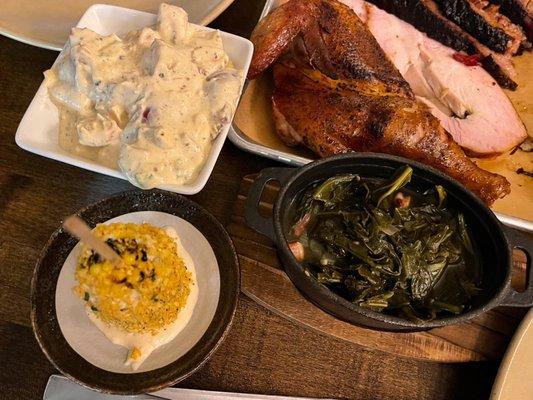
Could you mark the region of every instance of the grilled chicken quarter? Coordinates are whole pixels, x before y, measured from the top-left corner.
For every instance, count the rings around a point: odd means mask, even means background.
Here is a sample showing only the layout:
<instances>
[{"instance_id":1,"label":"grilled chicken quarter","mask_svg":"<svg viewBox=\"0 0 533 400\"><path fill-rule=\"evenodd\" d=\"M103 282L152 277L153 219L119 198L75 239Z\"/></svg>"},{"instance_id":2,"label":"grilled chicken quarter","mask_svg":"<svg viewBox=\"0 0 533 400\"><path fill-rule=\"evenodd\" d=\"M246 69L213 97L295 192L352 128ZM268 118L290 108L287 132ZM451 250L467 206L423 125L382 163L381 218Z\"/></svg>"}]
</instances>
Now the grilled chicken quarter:
<instances>
[{"instance_id":1,"label":"grilled chicken quarter","mask_svg":"<svg viewBox=\"0 0 533 400\"><path fill-rule=\"evenodd\" d=\"M403 156L432 166L458 180L489 205L510 192L510 183L503 177L481 169L469 159L430 112L426 105L416 100L408 84L386 56L372 35L351 9L335 0L291 0L276 9L259 23L252 35L255 50L247 78L254 79L274 63L273 116L278 134L285 143L292 146L303 144L322 157L352 151L371 151Z\"/></svg>"}]
</instances>

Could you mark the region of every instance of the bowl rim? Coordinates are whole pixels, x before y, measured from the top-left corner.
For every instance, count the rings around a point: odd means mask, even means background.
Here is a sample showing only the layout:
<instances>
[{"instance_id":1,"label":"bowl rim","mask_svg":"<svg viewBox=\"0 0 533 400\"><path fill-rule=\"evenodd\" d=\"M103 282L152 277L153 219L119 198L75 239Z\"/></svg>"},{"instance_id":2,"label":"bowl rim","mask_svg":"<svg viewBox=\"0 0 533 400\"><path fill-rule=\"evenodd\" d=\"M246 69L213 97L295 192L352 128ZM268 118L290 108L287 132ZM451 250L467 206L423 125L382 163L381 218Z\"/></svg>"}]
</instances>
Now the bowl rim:
<instances>
[{"instance_id":1,"label":"bowl rim","mask_svg":"<svg viewBox=\"0 0 533 400\"><path fill-rule=\"evenodd\" d=\"M391 329L411 331L423 330L465 322L480 315L501 303L505 296L511 280L511 264L512 257L510 244L498 220L492 211L476 196L456 180L430 166L406 158L380 153L364 152L366 153L346 153L316 160L297 169L284 183L281 188L273 208L273 219L274 231L278 248L293 268L285 268L291 280L307 297L312 297L310 293L297 283L296 278L305 279L321 300L338 304L353 313L362 315L381 324L386 324ZM475 308L455 316L449 316L419 323L374 311L355 305L318 282L315 278L306 274L302 266L296 259L290 250L281 223L281 212L287 201L286 196L288 191L295 182L310 170L327 168L331 164L336 165L355 160L355 161L369 161L384 160L407 165L413 167L414 172L423 171L429 174L429 179L433 181L436 176L461 193L464 201L470 203L482 212L486 221L491 225L497 228L494 233L505 248L504 258L507 260L504 277L495 294L487 301Z\"/></svg>"},{"instance_id":2,"label":"bowl rim","mask_svg":"<svg viewBox=\"0 0 533 400\"><path fill-rule=\"evenodd\" d=\"M88 205L77 211L76 215L81 216L90 211L125 198L130 208L128 212L149 211L158 211L179 217L190 223L205 236L203 231L184 215L176 215L169 211L156 208L148 209L139 203L139 198L150 200L164 197L179 201L185 207L184 214L195 212L201 213L202 219L207 219L209 224L224 243L224 246L216 247L206 238L213 248L220 273L220 295L215 314L206 330L197 343L181 357L162 367L148 371L123 374L105 370L95 366L83 358L70 347L63 334L58 323L55 307L55 292L58 274L63 267L64 261L79 240L70 237L66 242L60 235L70 236L60 227L53 232L38 256L32 276L30 300L31 304L30 319L33 333L42 351L54 367L71 380L85 387L104 393L126 395L132 395L157 391L177 383L193 374L207 362L226 338L233 323L236 311L240 289L240 268L237 254L232 240L220 221L202 206L182 195L157 189L146 191L135 189L109 196ZM53 299L47 301L52 305L47 311L50 317L45 324L52 324L59 334L60 339L65 343L75 359L69 359L69 362L79 362L115 380L135 377L135 384L129 383L128 387L112 386L96 382L87 382L86 377L73 374L70 368L61 361L56 360L53 353L60 350L50 349L46 334L38 317L38 306L44 300L39 298L37 291L46 269L45 261L51 246L57 241L63 241L68 250L58 262L60 266L57 275L53 280ZM225 265L218 258L219 248L226 252ZM98 218L100 223L126 213L114 214L110 217L106 216ZM195 351L205 347L202 358L195 360ZM178 369L178 365L184 357L188 361L187 365ZM174 369L171 373L158 374L158 370ZM228 279L224 280L223 268L227 269Z\"/></svg>"}]
</instances>

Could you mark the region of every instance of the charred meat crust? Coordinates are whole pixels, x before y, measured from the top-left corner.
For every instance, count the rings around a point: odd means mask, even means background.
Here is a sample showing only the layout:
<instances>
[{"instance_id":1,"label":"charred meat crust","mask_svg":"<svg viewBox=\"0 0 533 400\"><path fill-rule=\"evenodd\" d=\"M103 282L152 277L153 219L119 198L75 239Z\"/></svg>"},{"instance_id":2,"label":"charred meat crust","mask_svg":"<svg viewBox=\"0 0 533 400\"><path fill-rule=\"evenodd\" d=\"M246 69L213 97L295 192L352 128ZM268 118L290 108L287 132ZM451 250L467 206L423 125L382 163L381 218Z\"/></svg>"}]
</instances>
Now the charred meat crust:
<instances>
[{"instance_id":1,"label":"charred meat crust","mask_svg":"<svg viewBox=\"0 0 533 400\"><path fill-rule=\"evenodd\" d=\"M473 54L477 53L476 47L471 41L468 35L459 27L440 14L435 3L423 0L368 0L369 2L409 23L429 36L447 46L459 51L463 51L469 54Z\"/></svg>"},{"instance_id":2,"label":"charred meat crust","mask_svg":"<svg viewBox=\"0 0 533 400\"><path fill-rule=\"evenodd\" d=\"M460 181L477 194L488 204L510 192L509 184L503 177L480 169L464 155L463 150L453 141L423 104L418 103L407 97L387 94L382 92L369 90L361 91L359 87L350 85L336 85L334 81L322 74L295 67L289 63L279 63L274 66L274 76L275 86L273 98L277 111L285 116L287 124L299 134L304 145L323 157L351 151L371 151L398 155L422 162L441 170Z\"/></svg>"},{"instance_id":3,"label":"charred meat crust","mask_svg":"<svg viewBox=\"0 0 533 400\"><path fill-rule=\"evenodd\" d=\"M307 55L309 60L305 61L288 54L274 65L274 89L271 103L283 118L276 118L280 136L292 144L300 142L321 156L325 156L352 151L372 151L399 155L431 165L456 178L488 204L508 193L510 187L505 178L477 167L451 138L426 106L416 100L408 84L385 54L373 36L350 8L334 0L292 0L281 7L284 14L271 14L260 28L268 26L275 27L262 33L256 45L252 63L260 70L275 60L264 63L264 56L270 54L268 46L278 46L276 36L286 32L278 29L281 23L295 21L297 16L291 17L290 12L297 8L282 8L287 4L303 2L314 6L317 19L300 27L297 34L289 41L282 37L284 50L299 36L305 49L299 57ZM305 33L310 29L317 31L310 36ZM324 52L320 56L314 57L314 51ZM333 80L330 75L332 71L338 78Z\"/></svg>"},{"instance_id":4,"label":"charred meat crust","mask_svg":"<svg viewBox=\"0 0 533 400\"><path fill-rule=\"evenodd\" d=\"M351 9L345 5L335 1L334 7L329 0L292 0L277 8L259 23L251 35L255 50L248 73L248 78L253 79L259 75L288 50L292 48L292 44L297 37L303 37L305 52L308 58L307 62L332 78L364 80L385 86L388 91L413 96L410 88L399 72L388 59L371 34ZM362 59L360 54L366 54Z\"/></svg>"},{"instance_id":5,"label":"charred meat crust","mask_svg":"<svg viewBox=\"0 0 533 400\"><path fill-rule=\"evenodd\" d=\"M501 87L514 91L518 87L517 83L508 76L501 68L495 60L492 55L481 58L481 64L486 71L496 80Z\"/></svg>"},{"instance_id":6,"label":"charred meat crust","mask_svg":"<svg viewBox=\"0 0 533 400\"><path fill-rule=\"evenodd\" d=\"M514 23L518 25L522 26L529 41L533 41L533 17L527 9L525 4L519 0L492 0L493 3L500 5L500 12L505 15Z\"/></svg>"},{"instance_id":7,"label":"charred meat crust","mask_svg":"<svg viewBox=\"0 0 533 400\"><path fill-rule=\"evenodd\" d=\"M320 0L316 2L320 10L318 23L321 37L327 49L327 55L335 71L336 78L362 80L386 86L384 90L412 97L412 91L397 69L389 60L372 35L353 11L347 6L338 2L333 3L327 0ZM312 53L308 47L308 53Z\"/></svg>"},{"instance_id":8,"label":"charred meat crust","mask_svg":"<svg viewBox=\"0 0 533 400\"><path fill-rule=\"evenodd\" d=\"M316 7L312 2L300 1L291 1L274 10L269 18L262 19L252 33L251 40L254 44L255 49L253 59L248 72L248 78L253 79L258 76L282 55L287 49L297 35L316 19Z\"/></svg>"},{"instance_id":9,"label":"charred meat crust","mask_svg":"<svg viewBox=\"0 0 533 400\"><path fill-rule=\"evenodd\" d=\"M409 23L419 30L425 33L431 38L457 51L464 52L468 54L480 54L482 57L481 62L483 66L498 83L501 87L512 90L516 90L517 84L503 66L498 63L494 56L490 54L491 51L480 43L469 34L453 22L449 20L441 13L437 4L434 0L368 0L369 2Z\"/></svg>"},{"instance_id":10,"label":"charred meat crust","mask_svg":"<svg viewBox=\"0 0 533 400\"><path fill-rule=\"evenodd\" d=\"M296 146L302 143L303 139L294 129L287 121L285 117L277 108L275 96L272 96L272 115L277 133L286 145L292 147Z\"/></svg>"},{"instance_id":11,"label":"charred meat crust","mask_svg":"<svg viewBox=\"0 0 533 400\"><path fill-rule=\"evenodd\" d=\"M506 33L505 30L490 23L480 14L476 10L468 0L437 0L444 15L452 21L463 28L467 32L471 34L488 47L493 50L502 53L506 52L510 43L514 41L513 37Z\"/></svg>"}]
</instances>

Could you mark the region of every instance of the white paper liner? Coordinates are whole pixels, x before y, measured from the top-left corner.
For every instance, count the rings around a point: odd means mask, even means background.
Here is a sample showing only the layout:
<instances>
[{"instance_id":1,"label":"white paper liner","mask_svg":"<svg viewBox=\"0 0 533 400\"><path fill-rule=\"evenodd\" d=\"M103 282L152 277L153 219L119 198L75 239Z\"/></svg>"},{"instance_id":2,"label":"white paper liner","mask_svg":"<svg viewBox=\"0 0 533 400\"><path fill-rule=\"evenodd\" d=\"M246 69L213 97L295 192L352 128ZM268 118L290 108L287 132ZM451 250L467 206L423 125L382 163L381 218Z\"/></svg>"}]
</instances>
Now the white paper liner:
<instances>
[{"instance_id":1,"label":"white paper liner","mask_svg":"<svg viewBox=\"0 0 533 400\"><path fill-rule=\"evenodd\" d=\"M182 356L194 346L204 334L213 318L218 304L220 291L220 277L216 257L206 238L190 223L178 217L166 213L151 211L142 211L123 215L109 220L104 223L120 222L145 223L161 227L169 226L175 229L184 247L194 262L198 287L198 298L189 323L171 342L155 350L134 372L130 366L123 365L129 351L125 348L111 343L99 329L90 320L85 311L85 302L71 290L76 286L75 269L81 246L77 244L67 258L60 273L56 288L56 309L59 326L67 342L78 354L90 363L107 371L121 373L132 373L149 371L170 364Z\"/></svg>"}]
</instances>

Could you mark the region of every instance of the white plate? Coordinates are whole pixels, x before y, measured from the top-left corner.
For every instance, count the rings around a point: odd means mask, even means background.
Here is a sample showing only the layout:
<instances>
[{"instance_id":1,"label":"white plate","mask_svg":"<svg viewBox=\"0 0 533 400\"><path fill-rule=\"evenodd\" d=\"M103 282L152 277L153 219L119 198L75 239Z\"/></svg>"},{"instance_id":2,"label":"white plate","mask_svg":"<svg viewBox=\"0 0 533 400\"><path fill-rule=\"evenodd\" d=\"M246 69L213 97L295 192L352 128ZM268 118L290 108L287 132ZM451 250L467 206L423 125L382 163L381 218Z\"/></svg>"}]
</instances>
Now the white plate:
<instances>
[{"instance_id":1,"label":"white plate","mask_svg":"<svg viewBox=\"0 0 533 400\"><path fill-rule=\"evenodd\" d=\"M126 179L123 173L117 169L105 167L98 163L69 153L60 147L58 141L58 113L56 108L50 100L43 82L39 88L22 119L16 133L15 140L18 146L33 153L82 168L122 179ZM152 25L156 22L156 15L145 12L107 5L94 5L88 9L76 26L89 28L102 35L107 35L114 33L121 35L133 30ZM229 123L213 142L211 150L199 174L193 182L183 185L167 185L158 188L182 194L194 194L200 191L205 185L212 171L228 133ZM221 36L225 50L235 67L243 70L243 77L247 74L253 51L253 45L249 40L226 32L221 32ZM202 26L201 29L213 30Z\"/></svg>"},{"instance_id":2,"label":"white plate","mask_svg":"<svg viewBox=\"0 0 533 400\"><path fill-rule=\"evenodd\" d=\"M89 7L98 2L94 0L48 0L40 2L37 7L34 0L0 0L0 34L28 44L54 50L61 50L68 37L70 30ZM234 0L169 0L165 2L182 6L188 13L191 22L202 25L206 25L220 15ZM136 9L148 12L155 13L162 0L106 0L108 4Z\"/></svg>"},{"instance_id":3,"label":"white plate","mask_svg":"<svg viewBox=\"0 0 533 400\"><path fill-rule=\"evenodd\" d=\"M531 309L525 317L516 332L503 359L491 393L490 400L531 400L533 397L533 309Z\"/></svg>"}]
</instances>

